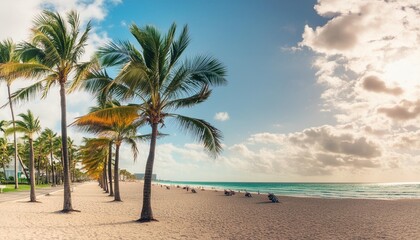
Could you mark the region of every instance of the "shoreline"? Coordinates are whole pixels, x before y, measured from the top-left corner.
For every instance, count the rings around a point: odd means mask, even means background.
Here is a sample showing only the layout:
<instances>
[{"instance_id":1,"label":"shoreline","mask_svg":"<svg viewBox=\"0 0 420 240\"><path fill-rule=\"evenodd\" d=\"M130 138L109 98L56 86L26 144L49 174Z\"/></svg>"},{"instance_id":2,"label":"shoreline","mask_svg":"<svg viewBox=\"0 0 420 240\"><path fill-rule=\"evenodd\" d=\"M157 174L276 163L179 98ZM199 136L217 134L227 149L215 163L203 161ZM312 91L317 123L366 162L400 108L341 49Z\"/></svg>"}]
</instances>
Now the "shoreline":
<instances>
[{"instance_id":1,"label":"shoreline","mask_svg":"<svg viewBox=\"0 0 420 240\"><path fill-rule=\"evenodd\" d=\"M0 202L0 211L4 217L0 218L0 238L15 239L127 239L325 239L414 239L420 235L418 220L420 213L420 200L403 200L393 201L350 199L335 199L303 198L279 196L280 203L271 203L265 195L255 195L251 198L245 197L243 193L225 197L224 192L207 190L192 193L180 188L172 188L168 190L155 184L152 188L152 209L158 222L142 223L134 222L140 217L143 184L139 182L120 182L122 202L116 202L99 188L96 182L89 182L76 187L72 193L73 207L82 212L67 214L58 213L62 208L63 192L61 191L39 198L40 203L29 203L25 201Z\"/></svg>"},{"instance_id":2,"label":"shoreline","mask_svg":"<svg viewBox=\"0 0 420 240\"><path fill-rule=\"evenodd\" d=\"M411 200L420 200L420 196L413 198L384 198L374 197L376 198L370 197L372 198L357 197L329 196L331 197L326 196L308 195L290 195L279 193L274 193L276 196L281 197L302 198L319 199L332 199L343 200L347 199L354 200L379 200L388 201ZM152 181L152 184L159 185L168 186L175 189L179 185L181 190L184 187L195 188L200 190L204 189L207 191L213 191L218 190L216 191L232 190L238 193L245 194L245 190L253 195L263 195L267 196L270 192L264 191L257 192L253 191L247 191L246 189L238 190L234 188L231 189L218 187L217 186L213 187L194 185L172 184L166 182ZM410 182L409 184L417 184L419 183L414 183ZM331 183L334 184L341 184L339 183ZM142 181L141 179L136 181ZM325 184L330 184L329 182Z\"/></svg>"}]
</instances>

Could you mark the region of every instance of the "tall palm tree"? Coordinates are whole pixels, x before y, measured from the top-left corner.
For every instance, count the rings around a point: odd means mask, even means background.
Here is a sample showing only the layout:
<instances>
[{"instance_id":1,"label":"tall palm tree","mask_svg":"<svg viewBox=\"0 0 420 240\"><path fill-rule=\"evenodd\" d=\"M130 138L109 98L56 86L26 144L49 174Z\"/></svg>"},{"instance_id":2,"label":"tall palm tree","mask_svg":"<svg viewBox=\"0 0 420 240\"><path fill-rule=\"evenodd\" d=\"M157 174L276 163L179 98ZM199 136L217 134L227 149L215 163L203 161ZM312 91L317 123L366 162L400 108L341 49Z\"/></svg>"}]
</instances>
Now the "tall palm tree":
<instances>
[{"instance_id":1,"label":"tall palm tree","mask_svg":"<svg viewBox=\"0 0 420 240\"><path fill-rule=\"evenodd\" d=\"M27 137L29 141L29 149L30 171L30 183L31 187L30 196L30 201L32 202L36 202L35 187L35 171L33 139L34 135L35 134L41 130L41 128L39 118L35 118L31 111L29 109L26 114L22 113L18 115L22 120L18 120L14 123L16 123L14 130L15 131L24 133L25 137Z\"/></svg>"},{"instance_id":2,"label":"tall palm tree","mask_svg":"<svg viewBox=\"0 0 420 240\"><path fill-rule=\"evenodd\" d=\"M184 131L192 134L194 138L203 143L210 154L216 156L222 151L221 140L221 132L206 121L173 113L174 110L185 107L191 107L204 101L211 95L210 87L226 84L226 68L217 60L208 56L201 56L188 60L181 61L181 56L190 42L187 25L182 30L180 34L176 39L176 24L172 25L166 35L162 35L154 26L148 26L141 28L134 24L130 26L130 31L142 49L138 49L128 41L121 41L117 43L110 43L99 49L98 54L104 67L119 66L122 70L111 84L106 87L102 78L93 78L87 86L88 90L104 90L124 100L135 99L141 99L140 103L122 107L117 110L109 111L104 111L97 113L97 117L107 117L112 119L118 110L118 117L133 115L133 111L139 112L138 121L149 124L152 130L149 153L146 164L143 193L143 205L139 222L146 222L154 220L151 205L151 182L155 157L156 139L158 135L158 125L164 125L166 118L173 118L175 123Z\"/></svg>"},{"instance_id":3,"label":"tall palm tree","mask_svg":"<svg viewBox=\"0 0 420 240\"><path fill-rule=\"evenodd\" d=\"M111 103L108 103L109 108L99 109L77 119L73 124L78 127L87 132L98 134L103 137L107 137L110 141L115 143L115 151L114 174L114 201L121 201L121 198L119 188L119 153L121 145L124 142L130 144L134 159L136 160L138 152L136 141L149 139L149 135L136 135L137 129L141 124L141 122L134 122L138 115L131 115L131 117L115 118L115 115L112 120L106 119L101 119L96 117L97 112L107 111L109 109L121 107L118 102L115 101Z\"/></svg>"},{"instance_id":4,"label":"tall palm tree","mask_svg":"<svg viewBox=\"0 0 420 240\"><path fill-rule=\"evenodd\" d=\"M11 39L0 42L0 65L5 64L11 64L19 62L19 57L16 50L16 46ZM11 98L11 86L12 82L17 78L12 75L0 70L0 80L2 79L6 81L6 85L7 85L9 105L11 113L13 127L15 127L15 119L13 105ZM16 132L13 132L14 148L14 168L15 189L18 189L18 162L17 164L18 158L18 152ZM23 169L23 165L21 163L22 167Z\"/></svg>"},{"instance_id":5,"label":"tall palm tree","mask_svg":"<svg viewBox=\"0 0 420 240\"><path fill-rule=\"evenodd\" d=\"M21 45L19 49L23 63L8 64L3 67L3 71L12 76L18 76L38 79L35 83L14 93L13 98L17 100L27 100L32 97L36 93L41 91L44 98L47 95L52 86L59 85L61 112L61 131L63 154L64 186L64 195L63 212L68 212L73 211L71 198L69 165L67 143L66 102L66 91L71 92L77 89L81 80L83 80L89 70L95 65L94 61L90 62L81 63L80 59L83 54L91 27L90 21L82 31L81 29L79 16L76 12L72 11L67 14L65 19L58 13L45 10L35 19L32 31L32 37L31 42L26 42ZM73 81L69 78L74 76Z\"/></svg>"}]
</instances>

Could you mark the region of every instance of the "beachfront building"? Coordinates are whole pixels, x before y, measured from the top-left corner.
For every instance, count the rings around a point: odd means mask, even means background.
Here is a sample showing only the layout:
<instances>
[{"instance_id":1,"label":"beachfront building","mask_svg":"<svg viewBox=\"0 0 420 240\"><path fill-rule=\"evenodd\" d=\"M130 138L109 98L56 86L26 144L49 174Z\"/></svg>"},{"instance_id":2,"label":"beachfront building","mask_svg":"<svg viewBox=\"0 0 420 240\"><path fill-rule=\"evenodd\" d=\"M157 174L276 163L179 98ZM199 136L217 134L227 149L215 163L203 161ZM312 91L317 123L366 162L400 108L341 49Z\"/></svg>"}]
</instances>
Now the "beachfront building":
<instances>
[{"instance_id":1,"label":"beachfront building","mask_svg":"<svg viewBox=\"0 0 420 240\"><path fill-rule=\"evenodd\" d=\"M143 173L136 173L134 174L137 180L142 180L144 179L144 175L146 174ZM157 174L152 174L152 180L157 180Z\"/></svg>"},{"instance_id":2,"label":"beachfront building","mask_svg":"<svg viewBox=\"0 0 420 240\"><path fill-rule=\"evenodd\" d=\"M13 177L14 179L14 161L12 161L6 166L5 171L5 178L8 179L10 178L8 177ZM23 178L26 176L23 174L23 170L22 167L18 162L18 178ZM3 169L0 170L2 173L3 171Z\"/></svg>"}]
</instances>

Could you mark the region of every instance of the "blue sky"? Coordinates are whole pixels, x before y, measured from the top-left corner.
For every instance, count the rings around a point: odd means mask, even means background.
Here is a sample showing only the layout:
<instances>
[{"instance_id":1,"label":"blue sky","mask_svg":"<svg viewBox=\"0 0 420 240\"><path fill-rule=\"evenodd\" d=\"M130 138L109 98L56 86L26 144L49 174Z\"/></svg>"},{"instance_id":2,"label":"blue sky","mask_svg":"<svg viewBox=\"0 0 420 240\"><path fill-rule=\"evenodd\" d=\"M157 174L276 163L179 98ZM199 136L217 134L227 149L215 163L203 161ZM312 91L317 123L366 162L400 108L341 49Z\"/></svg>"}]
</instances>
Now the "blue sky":
<instances>
[{"instance_id":1,"label":"blue sky","mask_svg":"<svg viewBox=\"0 0 420 240\"><path fill-rule=\"evenodd\" d=\"M94 53L95 49L108 41L127 40L134 41L127 29L132 22L140 26L151 24L165 32L174 21L180 30L184 24L188 24L192 41L185 55L191 57L204 54L214 56L224 63L228 70L228 86L216 88L208 101L195 108L182 110L183 114L208 120L224 133L224 151L218 159L208 157L201 146L168 124L162 131L171 135L159 141L154 171L161 178L175 180L250 181L420 181L420 151L420 107L419 32L420 2L413 0L400 2L351 0L259 1L243 0L227 1L179 0L149 1L99 0L81 1L37 0L31 1L17 0L3 5L0 11L0 39L11 37L17 41L26 39L32 19L46 6L63 13L71 9L79 11L84 23L91 19L94 25L85 58ZM42 125L59 131L59 109L57 91L46 99L18 105L18 113L30 108L40 117ZM94 102L88 94L80 92L68 97L68 122L85 113ZM133 162L127 146L122 148L121 167L133 172L143 172L148 146L141 143L141 154L137 162ZM69 129L71 136L78 141L85 135L74 129ZM0 109L0 118L10 118L7 109ZM217 113L230 117L223 122L215 118ZM19 81L12 88L17 89L25 85L28 81ZM3 92L0 97L3 103L5 94L4 85L0 85ZM149 131L146 127L141 133Z\"/></svg>"},{"instance_id":2,"label":"blue sky","mask_svg":"<svg viewBox=\"0 0 420 240\"><path fill-rule=\"evenodd\" d=\"M181 28L184 24L188 24L192 40L186 56L192 57L201 54L209 54L223 62L228 68L228 86L217 88L209 101L185 113L212 120L216 112L228 112L231 120L219 123L213 121L225 134L225 143L232 144L246 137L250 134L263 131L288 132L311 126L314 122L323 123L329 119L328 114L319 114L319 103L320 87L314 84L314 71L311 67L311 53L307 51L295 53L284 49L298 45L306 22L314 26L325 21L316 14L313 8L315 1L306 1L301 4L284 3L277 1L265 1L264 3L255 1L128 1L111 8L109 15L100 25L112 39L129 39L134 41L127 27L132 23L139 25L152 24L165 32L174 21ZM175 141L181 143L186 139L180 141L176 138L168 138L164 141Z\"/></svg>"}]
</instances>

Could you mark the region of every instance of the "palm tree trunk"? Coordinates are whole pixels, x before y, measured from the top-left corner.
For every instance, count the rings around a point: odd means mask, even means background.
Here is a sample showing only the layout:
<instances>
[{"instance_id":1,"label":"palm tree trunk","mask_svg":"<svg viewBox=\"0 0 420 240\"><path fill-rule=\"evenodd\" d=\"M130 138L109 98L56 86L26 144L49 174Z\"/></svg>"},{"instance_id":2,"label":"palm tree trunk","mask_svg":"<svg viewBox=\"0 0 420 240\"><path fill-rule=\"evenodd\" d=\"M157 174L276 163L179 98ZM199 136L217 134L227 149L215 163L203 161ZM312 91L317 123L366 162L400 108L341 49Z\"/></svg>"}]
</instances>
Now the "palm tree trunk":
<instances>
[{"instance_id":1,"label":"palm tree trunk","mask_svg":"<svg viewBox=\"0 0 420 240\"><path fill-rule=\"evenodd\" d=\"M53 145L51 141L50 143L50 148L51 146L50 152L51 150L50 154L51 168L51 178L52 186L54 187L56 186L55 177L54 167L53 152Z\"/></svg>"},{"instance_id":2,"label":"palm tree trunk","mask_svg":"<svg viewBox=\"0 0 420 240\"><path fill-rule=\"evenodd\" d=\"M66 212L73 211L73 209L71 199L70 182L69 163L68 159L67 138L67 134L66 111L66 102L65 83L64 79L61 79L60 84L60 93L61 115L61 122L62 144L62 153L63 161L64 183L64 199L63 208L62 212Z\"/></svg>"},{"instance_id":3,"label":"palm tree trunk","mask_svg":"<svg viewBox=\"0 0 420 240\"><path fill-rule=\"evenodd\" d=\"M103 175L104 183L104 187L105 193L109 193L108 185L107 172L107 162L104 162Z\"/></svg>"},{"instance_id":4,"label":"palm tree trunk","mask_svg":"<svg viewBox=\"0 0 420 240\"><path fill-rule=\"evenodd\" d=\"M153 214L151 206L151 183L155 153L156 144L156 140L158 132L158 123L152 123L152 133L150 145L149 154L146 165L144 180L143 197L143 205L140 218L138 221L143 222L147 222L155 220L153 217Z\"/></svg>"},{"instance_id":5,"label":"palm tree trunk","mask_svg":"<svg viewBox=\"0 0 420 240\"><path fill-rule=\"evenodd\" d=\"M20 163L20 164L22 167L22 169L26 177L26 179L29 179L30 178L25 168L22 160L18 154L18 159Z\"/></svg>"},{"instance_id":6,"label":"palm tree trunk","mask_svg":"<svg viewBox=\"0 0 420 240\"><path fill-rule=\"evenodd\" d=\"M45 167L46 173L45 185L46 184L50 183L49 182L49 171L48 166L49 166L48 162L48 158L46 162L45 160L46 164Z\"/></svg>"},{"instance_id":7,"label":"palm tree trunk","mask_svg":"<svg viewBox=\"0 0 420 240\"><path fill-rule=\"evenodd\" d=\"M39 186L40 182L40 161L41 161L40 157L38 157L37 166L37 183Z\"/></svg>"},{"instance_id":8,"label":"palm tree trunk","mask_svg":"<svg viewBox=\"0 0 420 240\"><path fill-rule=\"evenodd\" d=\"M18 155L17 140L16 133L14 130L13 134L14 144L14 169L15 189L18 189L18 162L17 164L18 159ZM15 128L15 122L13 106L11 99L11 93L10 84L7 84L8 93L9 103L12 119L13 128ZM23 169L23 164L22 167Z\"/></svg>"},{"instance_id":9,"label":"palm tree trunk","mask_svg":"<svg viewBox=\"0 0 420 240\"><path fill-rule=\"evenodd\" d=\"M30 137L29 139L30 150L29 154L30 166L30 187L31 185L30 194L30 202L36 202L35 187L35 164L33 148L33 141Z\"/></svg>"},{"instance_id":10,"label":"palm tree trunk","mask_svg":"<svg viewBox=\"0 0 420 240\"><path fill-rule=\"evenodd\" d=\"M116 142L115 163L114 166L114 201L121 201L120 193L119 188L119 153L120 143L118 143Z\"/></svg>"},{"instance_id":11,"label":"palm tree trunk","mask_svg":"<svg viewBox=\"0 0 420 240\"><path fill-rule=\"evenodd\" d=\"M52 186L55 187L56 186L55 177L54 163L52 161L51 165L52 171L52 177L51 175L52 180L51 183L52 181Z\"/></svg>"},{"instance_id":12,"label":"palm tree trunk","mask_svg":"<svg viewBox=\"0 0 420 240\"><path fill-rule=\"evenodd\" d=\"M4 178L7 183L8 178L7 180L6 172L5 165L4 163L2 166L4 174Z\"/></svg>"},{"instance_id":13,"label":"palm tree trunk","mask_svg":"<svg viewBox=\"0 0 420 240\"><path fill-rule=\"evenodd\" d=\"M112 140L109 144L109 148L108 161L108 173L109 183L109 187L110 191L109 192L109 196L114 196L113 188L112 175Z\"/></svg>"}]
</instances>

